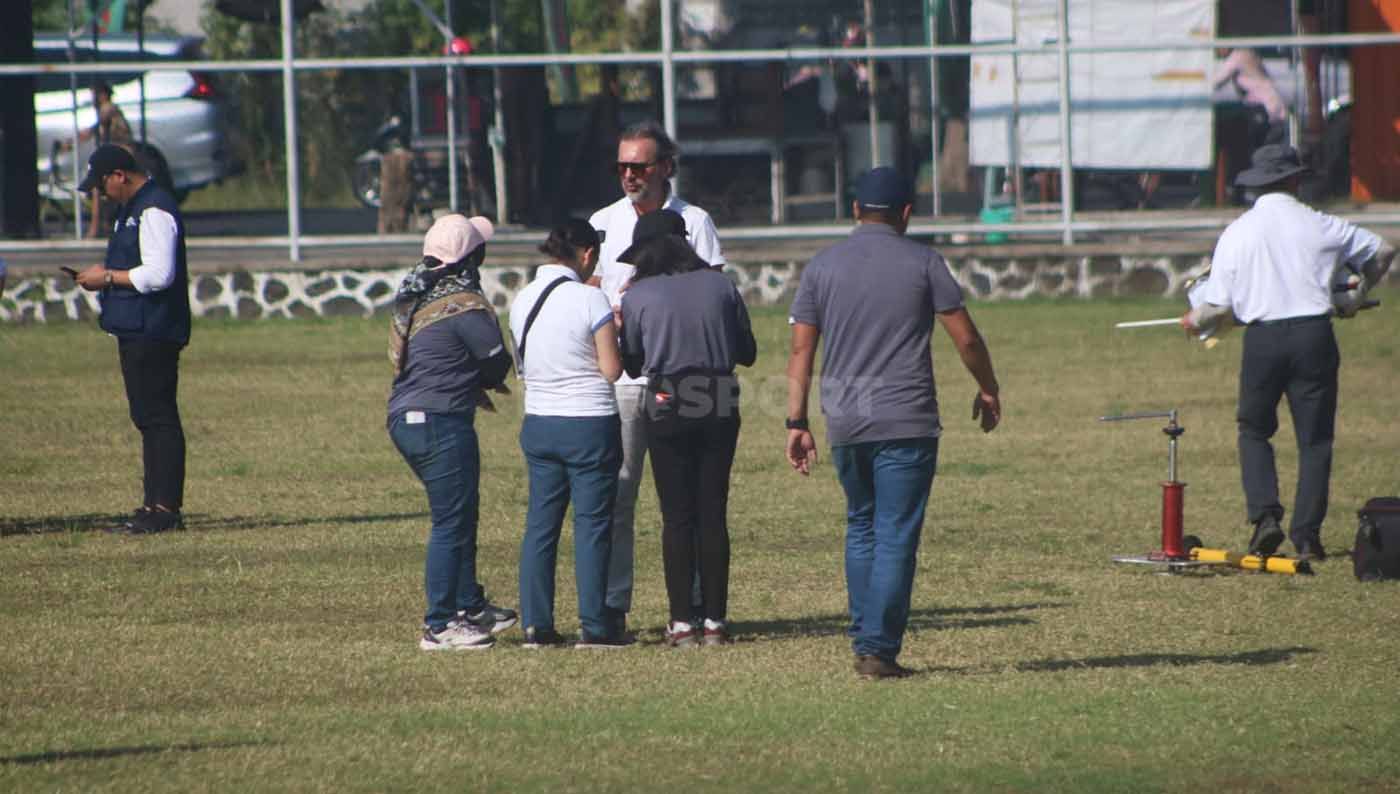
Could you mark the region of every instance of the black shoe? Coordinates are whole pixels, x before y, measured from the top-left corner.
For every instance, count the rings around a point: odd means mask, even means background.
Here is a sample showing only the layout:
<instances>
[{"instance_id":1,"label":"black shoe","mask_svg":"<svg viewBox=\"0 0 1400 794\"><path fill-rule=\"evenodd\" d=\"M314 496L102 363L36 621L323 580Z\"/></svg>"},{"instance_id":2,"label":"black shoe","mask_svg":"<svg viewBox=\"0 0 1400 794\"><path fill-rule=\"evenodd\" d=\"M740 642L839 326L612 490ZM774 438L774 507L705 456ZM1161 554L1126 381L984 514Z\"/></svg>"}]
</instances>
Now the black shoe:
<instances>
[{"instance_id":1,"label":"black shoe","mask_svg":"<svg viewBox=\"0 0 1400 794\"><path fill-rule=\"evenodd\" d=\"M1266 515L1257 522L1248 547L1248 554L1261 556L1268 556L1273 554L1284 540L1284 534L1279 525L1277 518L1271 515Z\"/></svg>"},{"instance_id":2,"label":"black shoe","mask_svg":"<svg viewBox=\"0 0 1400 794\"><path fill-rule=\"evenodd\" d=\"M126 534L137 535L157 534L168 531L185 529L180 511L155 508L149 508L135 517L129 528L124 530Z\"/></svg>"},{"instance_id":3,"label":"black shoe","mask_svg":"<svg viewBox=\"0 0 1400 794\"><path fill-rule=\"evenodd\" d=\"M1309 535L1295 540L1294 543L1297 550L1299 560L1312 561L1324 561L1327 557L1325 550L1319 539L1316 535Z\"/></svg>"},{"instance_id":4,"label":"black shoe","mask_svg":"<svg viewBox=\"0 0 1400 794\"><path fill-rule=\"evenodd\" d=\"M143 505L135 509L131 516L113 525L103 528L106 533L129 534L139 521L143 520L147 513L151 512L152 508Z\"/></svg>"},{"instance_id":5,"label":"black shoe","mask_svg":"<svg viewBox=\"0 0 1400 794\"><path fill-rule=\"evenodd\" d=\"M498 634L516 625L518 618L516 611L494 605L488 601L481 609L472 612L462 611L457 611L457 619L471 624L481 630L494 634Z\"/></svg>"},{"instance_id":6,"label":"black shoe","mask_svg":"<svg viewBox=\"0 0 1400 794\"><path fill-rule=\"evenodd\" d=\"M555 630L551 628L528 627L524 631L525 638L522 647L529 649L536 649L562 647L567 644L567 640Z\"/></svg>"},{"instance_id":7,"label":"black shoe","mask_svg":"<svg viewBox=\"0 0 1400 794\"><path fill-rule=\"evenodd\" d=\"M876 679L899 678L907 677L913 674L913 671L900 665L893 660L873 655L857 655L855 661L855 670L860 677L867 680Z\"/></svg>"},{"instance_id":8,"label":"black shoe","mask_svg":"<svg viewBox=\"0 0 1400 794\"><path fill-rule=\"evenodd\" d=\"M613 650L628 647L634 644L635 640L630 637L623 635L608 636L606 637L594 635L585 630L581 630L579 640L574 644L574 649L592 649Z\"/></svg>"}]
</instances>

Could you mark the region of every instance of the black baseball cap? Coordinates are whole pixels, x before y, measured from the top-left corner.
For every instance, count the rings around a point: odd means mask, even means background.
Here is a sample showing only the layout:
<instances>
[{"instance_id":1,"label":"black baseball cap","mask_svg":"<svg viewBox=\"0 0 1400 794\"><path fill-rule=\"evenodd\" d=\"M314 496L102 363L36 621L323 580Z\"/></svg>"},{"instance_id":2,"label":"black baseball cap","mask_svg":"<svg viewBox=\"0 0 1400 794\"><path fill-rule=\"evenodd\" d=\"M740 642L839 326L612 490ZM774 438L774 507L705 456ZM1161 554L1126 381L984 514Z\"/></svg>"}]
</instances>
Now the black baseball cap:
<instances>
[{"instance_id":1,"label":"black baseball cap","mask_svg":"<svg viewBox=\"0 0 1400 794\"><path fill-rule=\"evenodd\" d=\"M114 144L102 144L89 156L87 173L78 188L80 192L87 193L99 184L105 176L117 170L136 172L141 170L132 154L125 149Z\"/></svg>"},{"instance_id":2,"label":"black baseball cap","mask_svg":"<svg viewBox=\"0 0 1400 794\"><path fill-rule=\"evenodd\" d=\"M616 258L618 262L629 263L636 254L639 246L649 240L670 235L675 235L685 239L687 232L683 217L677 212L667 209L660 209L641 216L635 225L631 245Z\"/></svg>"},{"instance_id":3,"label":"black baseball cap","mask_svg":"<svg viewBox=\"0 0 1400 794\"><path fill-rule=\"evenodd\" d=\"M885 166L881 166L868 171L859 178L855 193L856 201L860 206L875 209L900 209L913 202L913 192L909 181L895 169Z\"/></svg>"}]
</instances>

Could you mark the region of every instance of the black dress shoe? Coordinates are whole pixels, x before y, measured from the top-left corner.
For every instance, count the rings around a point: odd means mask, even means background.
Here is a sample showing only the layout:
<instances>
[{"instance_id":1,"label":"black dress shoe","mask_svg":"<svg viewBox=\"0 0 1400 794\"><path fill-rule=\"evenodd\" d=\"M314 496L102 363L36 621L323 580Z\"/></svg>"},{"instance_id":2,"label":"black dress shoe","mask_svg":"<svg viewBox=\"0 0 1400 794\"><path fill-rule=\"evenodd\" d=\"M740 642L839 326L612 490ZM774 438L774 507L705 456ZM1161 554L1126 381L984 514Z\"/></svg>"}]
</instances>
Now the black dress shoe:
<instances>
[{"instance_id":1,"label":"black dress shoe","mask_svg":"<svg viewBox=\"0 0 1400 794\"><path fill-rule=\"evenodd\" d=\"M1319 561L1325 560L1327 556L1325 550L1318 537L1314 536L1310 536L1295 541L1295 546L1300 560Z\"/></svg>"},{"instance_id":2,"label":"black dress shoe","mask_svg":"<svg viewBox=\"0 0 1400 794\"><path fill-rule=\"evenodd\" d=\"M1284 540L1284 534L1280 527L1277 519L1271 515L1267 515L1256 522L1254 531L1249 544L1248 553L1252 555L1265 556L1272 555Z\"/></svg>"}]
</instances>

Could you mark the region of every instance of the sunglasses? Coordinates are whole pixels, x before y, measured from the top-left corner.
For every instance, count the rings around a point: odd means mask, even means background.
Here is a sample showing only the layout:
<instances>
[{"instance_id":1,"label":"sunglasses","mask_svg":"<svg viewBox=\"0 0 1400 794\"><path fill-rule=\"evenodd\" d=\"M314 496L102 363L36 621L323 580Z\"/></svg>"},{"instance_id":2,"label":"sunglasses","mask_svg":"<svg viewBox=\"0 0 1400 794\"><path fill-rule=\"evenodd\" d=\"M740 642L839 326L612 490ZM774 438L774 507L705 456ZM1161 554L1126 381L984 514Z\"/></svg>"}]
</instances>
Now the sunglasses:
<instances>
[{"instance_id":1,"label":"sunglasses","mask_svg":"<svg viewBox=\"0 0 1400 794\"><path fill-rule=\"evenodd\" d=\"M614 167L616 172L620 177L630 172L639 176L644 175L657 165L660 161L656 160L648 162L630 162L620 161L616 162Z\"/></svg>"}]
</instances>

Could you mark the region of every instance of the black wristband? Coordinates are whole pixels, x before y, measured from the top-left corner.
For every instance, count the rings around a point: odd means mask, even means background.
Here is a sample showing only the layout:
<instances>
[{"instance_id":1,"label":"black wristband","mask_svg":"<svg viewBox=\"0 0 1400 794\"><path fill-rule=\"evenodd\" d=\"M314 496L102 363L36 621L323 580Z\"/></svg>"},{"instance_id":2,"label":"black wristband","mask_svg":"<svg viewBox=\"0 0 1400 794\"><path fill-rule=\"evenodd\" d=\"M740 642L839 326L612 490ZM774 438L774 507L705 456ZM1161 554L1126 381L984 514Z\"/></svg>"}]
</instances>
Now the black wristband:
<instances>
[{"instance_id":1,"label":"black wristband","mask_svg":"<svg viewBox=\"0 0 1400 794\"><path fill-rule=\"evenodd\" d=\"M784 424L786 429L791 430L809 431L809 421L805 418L797 419L785 418Z\"/></svg>"}]
</instances>

